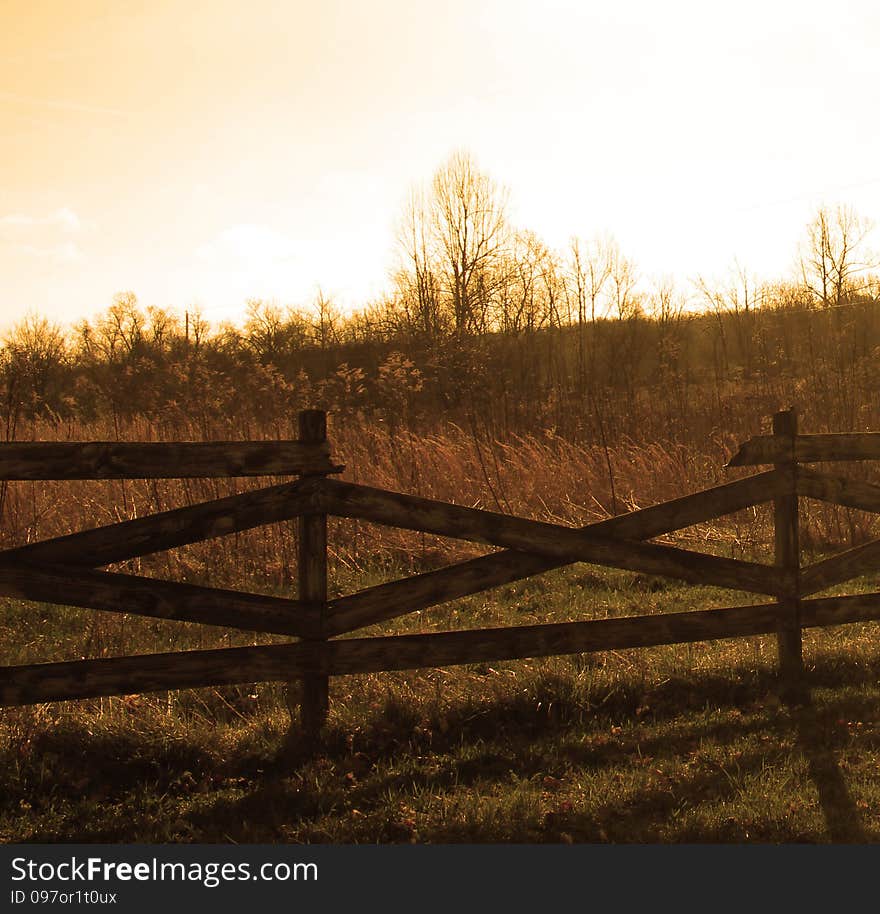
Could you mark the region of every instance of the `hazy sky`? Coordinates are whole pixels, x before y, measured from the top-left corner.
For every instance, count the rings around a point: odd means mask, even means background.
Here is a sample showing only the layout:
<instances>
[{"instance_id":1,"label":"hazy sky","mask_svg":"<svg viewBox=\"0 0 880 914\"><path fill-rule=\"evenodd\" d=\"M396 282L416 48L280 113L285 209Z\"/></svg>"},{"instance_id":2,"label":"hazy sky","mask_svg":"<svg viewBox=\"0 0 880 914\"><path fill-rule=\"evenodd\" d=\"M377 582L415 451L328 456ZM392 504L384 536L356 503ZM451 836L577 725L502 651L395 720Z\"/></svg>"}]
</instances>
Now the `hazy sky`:
<instances>
[{"instance_id":1,"label":"hazy sky","mask_svg":"<svg viewBox=\"0 0 880 914\"><path fill-rule=\"evenodd\" d=\"M210 321L241 315L246 297L272 297L282 304L306 304L319 286L346 307L381 292L393 263L394 227L409 187L428 178L455 148L468 149L482 169L510 188L513 219L557 247L571 236L612 232L643 275L720 276L736 258L759 275L781 276L791 269L801 231L819 203L845 202L880 223L880 5L875 2L641 2L437 0L310 0L149 0L0 0L0 326L34 309L65 323L103 310L117 291L133 290L144 305L199 306Z\"/></svg>"}]
</instances>

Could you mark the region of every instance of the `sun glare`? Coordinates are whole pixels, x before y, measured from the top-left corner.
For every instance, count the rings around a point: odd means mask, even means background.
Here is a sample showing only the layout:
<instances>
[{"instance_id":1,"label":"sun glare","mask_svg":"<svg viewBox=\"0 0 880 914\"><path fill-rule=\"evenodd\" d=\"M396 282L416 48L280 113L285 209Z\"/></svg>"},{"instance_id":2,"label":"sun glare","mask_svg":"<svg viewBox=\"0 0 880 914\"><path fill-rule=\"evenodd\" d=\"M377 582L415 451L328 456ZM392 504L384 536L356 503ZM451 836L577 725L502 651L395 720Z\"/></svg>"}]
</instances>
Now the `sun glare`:
<instances>
[{"instance_id":1,"label":"sun glare","mask_svg":"<svg viewBox=\"0 0 880 914\"><path fill-rule=\"evenodd\" d=\"M177 4L163 0L138 12L85 0L54 16L38 4L6 3L0 38L0 116L6 141L0 147L5 186L0 201L0 293L4 322L35 309L66 321L103 307L120 288L136 288L143 300L183 308L194 302L232 318L254 295L302 304L321 287L349 311L390 292L399 216L412 186L426 183L453 149L466 148L485 171L509 188L513 220L561 251L571 238L613 234L646 278L672 274L681 283L724 272L735 260L768 279L790 276L804 227L819 206L847 202L872 219L880 217L879 130L866 115L880 71L873 44L880 35L877 10L868 3L848 4L829 34L824 11L807 5L741 3L734 14L691 3L606 7L560 2L537 8L488 0L449 3L442 14L396 0L361 8L349 4L197 3L183 28ZM834 110L836 128L818 132L809 128L820 110Z\"/></svg>"}]
</instances>

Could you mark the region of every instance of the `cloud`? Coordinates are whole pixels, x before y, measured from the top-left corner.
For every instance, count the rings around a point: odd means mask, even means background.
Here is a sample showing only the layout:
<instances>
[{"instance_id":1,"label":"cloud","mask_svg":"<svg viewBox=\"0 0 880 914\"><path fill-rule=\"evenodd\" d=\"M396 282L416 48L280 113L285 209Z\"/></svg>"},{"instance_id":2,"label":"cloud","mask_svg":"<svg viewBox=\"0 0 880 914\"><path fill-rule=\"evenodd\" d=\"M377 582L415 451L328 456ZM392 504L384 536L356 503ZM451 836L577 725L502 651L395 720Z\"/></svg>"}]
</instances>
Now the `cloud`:
<instances>
[{"instance_id":1,"label":"cloud","mask_svg":"<svg viewBox=\"0 0 880 914\"><path fill-rule=\"evenodd\" d=\"M57 229L69 234L81 232L85 225L71 208L63 207L45 216L35 216L16 213L0 217L0 231L7 235L12 234L17 234L24 230L39 229Z\"/></svg>"},{"instance_id":2,"label":"cloud","mask_svg":"<svg viewBox=\"0 0 880 914\"><path fill-rule=\"evenodd\" d=\"M83 225L77 214L68 208L61 208L54 213L51 218L65 230L71 232L78 232L82 230Z\"/></svg>"},{"instance_id":3,"label":"cloud","mask_svg":"<svg viewBox=\"0 0 880 914\"><path fill-rule=\"evenodd\" d=\"M73 210L66 206L44 215L35 215L24 213L13 213L0 216L0 253L7 257L38 260L44 263L63 266L78 263L84 259L84 251L73 238L89 227Z\"/></svg>"},{"instance_id":4,"label":"cloud","mask_svg":"<svg viewBox=\"0 0 880 914\"><path fill-rule=\"evenodd\" d=\"M214 240L200 246L196 251L196 257L204 262L229 264L231 260L237 262L235 266L248 267L289 262L295 258L297 245L293 239L265 225L251 224L238 224L219 233Z\"/></svg>"}]
</instances>

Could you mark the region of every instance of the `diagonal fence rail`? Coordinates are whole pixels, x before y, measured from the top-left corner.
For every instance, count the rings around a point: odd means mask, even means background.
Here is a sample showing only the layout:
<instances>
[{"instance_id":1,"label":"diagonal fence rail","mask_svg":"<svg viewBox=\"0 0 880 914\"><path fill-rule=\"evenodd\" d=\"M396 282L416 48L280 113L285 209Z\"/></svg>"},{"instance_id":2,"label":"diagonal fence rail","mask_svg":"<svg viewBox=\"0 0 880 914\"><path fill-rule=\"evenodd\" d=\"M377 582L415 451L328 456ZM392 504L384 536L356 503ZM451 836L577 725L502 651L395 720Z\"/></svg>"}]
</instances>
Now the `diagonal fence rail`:
<instances>
[{"instance_id":1,"label":"diagonal fence rail","mask_svg":"<svg viewBox=\"0 0 880 914\"><path fill-rule=\"evenodd\" d=\"M61 479L220 475L298 475L295 481L0 551L0 595L173 620L187 621L299 638L291 643L0 667L0 704L11 705L259 681L300 681L300 725L307 736L315 737L327 719L331 676L661 645L776 633L779 648L781 692L789 702L807 699L801 640L803 629L880 619L880 593L804 599L879 567L880 539L803 568L800 563L798 499L804 497L880 512L880 487L803 468L802 462L880 458L880 435L798 436L794 410L775 414L772 434L747 441L729 463L734 466L774 465L771 470L577 529L358 485L330 478L344 469L331 458L323 411L301 412L299 441L153 444L23 443L0 445L0 479ZM626 569L771 597L771 602L717 609L548 624L409 635L338 638L365 627L576 562ZM298 599L274 597L104 571L102 566L287 519L299 525ZM327 515L361 520L492 545L501 551L329 600L327 593ZM773 566L711 555L648 541L663 535L762 503L773 503L776 548Z\"/></svg>"}]
</instances>

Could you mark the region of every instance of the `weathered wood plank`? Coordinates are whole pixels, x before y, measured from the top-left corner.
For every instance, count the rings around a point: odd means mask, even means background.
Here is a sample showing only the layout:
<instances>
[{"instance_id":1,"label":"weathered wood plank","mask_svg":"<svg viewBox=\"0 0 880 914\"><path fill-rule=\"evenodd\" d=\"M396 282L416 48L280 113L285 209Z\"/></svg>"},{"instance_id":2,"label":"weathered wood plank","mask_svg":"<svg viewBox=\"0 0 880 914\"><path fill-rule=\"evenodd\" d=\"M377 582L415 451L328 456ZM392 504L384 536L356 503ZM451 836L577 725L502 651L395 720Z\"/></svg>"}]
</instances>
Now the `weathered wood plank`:
<instances>
[{"instance_id":1,"label":"weathered wood plank","mask_svg":"<svg viewBox=\"0 0 880 914\"><path fill-rule=\"evenodd\" d=\"M582 532L591 531L599 535L623 539L643 540L670 533L757 505L771 500L788 486L788 478L773 469L758 474L615 517L581 528Z\"/></svg>"},{"instance_id":2,"label":"weathered wood plank","mask_svg":"<svg viewBox=\"0 0 880 914\"><path fill-rule=\"evenodd\" d=\"M328 513L349 517L356 517L394 526L419 522L437 528L426 531L495 545L496 529L528 531L560 531L564 534L576 534L580 540L625 539L639 540L670 532L773 499L791 484L789 475L771 471L577 529L542 522L334 480L328 480L323 490Z\"/></svg>"},{"instance_id":3,"label":"weathered wood plank","mask_svg":"<svg viewBox=\"0 0 880 914\"><path fill-rule=\"evenodd\" d=\"M880 459L880 433L863 433L859 434L830 434L798 435L795 440L794 457L799 462L824 462ZM754 436L743 444L726 466L732 467L783 463L789 451L785 436Z\"/></svg>"},{"instance_id":4,"label":"weathered wood plank","mask_svg":"<svg viewBox=\"0 0 880 914\"><path fill-rule=\"evenodd\" d=\"M880 459L880 433L861 433L857 434L818 434L797 436L795 444L795 456L799 462L817 462L847 460L867 460Z\"/></svg>"},{"instance_id":5,"label":"weathered wood plank","mask_svg":"<svg viewBox=\"0 0 880 914\"><path fill-rule=\"evenodd\" d=\"M565 564L521 552L505 551L461 562L432 571L366 588L356 593L329 601L326 629L331 636L343 634L433 606L495 588Z\"/></svg>"},{"instance_id":6,"label":"weathered wood plank","mask_svg":"<svg viewBox=\"0 0 880 914\"><path fill-rule=\"evenodd\" d=\"M823 627L876 620L880 619L880 593L875 592L863 594L805 600L801 602L801 627Z\"/></svg>"},{"instance_id":7,"label":"weathered wood plank","mask_svg":"<svg viewBox=\"0 0 880 914\"><path fill-rule=\"evenodd\" d=\"M96 528L0 552L0 565L24 562L77 565L96 567L126 560L216 537L244 531L261 525L287 520L321 508L321 482L310 476L292 482Z\"/></svg>"},{"instance_id":8,"label":"weathered wood plank","mask_svg":"<svg viewBox=\"0 0 880 914\"><path fill-rule=\"evenodd\" d=\"M778 621L775 603L715 610L507 628L289 644L32 665L0 668L0 705L11 705L170 689L287 679L292 675L340 675L640 647L760 634L775 631Z\"/></svg>"},{"instance_id":9,"label":"weathered wood plank","mask_svg":"<svg viewBox=\"0 0 880 914\"><path fill-rule=\"evenodd\" d=\"M653 646L769 633L776 624L774 603L712 610L513 627L335 641L328 643L327 666L333 675L538 657Z\"/></svg>"},{"instance_id":10,"label":"weathered wood plank","mask_svg":"<svg viewBox=\"0 0 880 914\"><path fill-rule=\"evenodd\" d=\"M18 442L0 443L0 480L56 480L144 478L178 478L236 476L292 475L320 472L339 472L343 469L331 460L328 444L315 444L296 441L213 441L207 442Z\"/></svg>"},{"instance_id":11,"label":"weathered wood plank","mask_svg":"<svg viewBox=\"0 0 880 914\"><path fill-rule=\"evenodd\" d=\"M179 621L188 621L252 631L301 636L314 633L319 623L319 608L305 602L241 592L66 566L32 566L20 565L0 567L0 594L15 598Z\"/></svg>"},{"instance_id":12,"label":"weathered wood plank","mask_svg":"<svg viewBox=\"0 0 880 914\"><path fill-rule=\"evenodd\" d=\"M773 417L773 432L777 438L787 442L787 455L774 466L780 474L787 474L790 479L788 491L778 494L774 501L775 562L777 567L785 576L788 583L778 591L779 623L777 638L780 678L780 693L783 701L789 704L803 703L808 698L804 685L799 593L799 571L800 561L799 538L799 506L797 492L798 467L794 456L797 431L797 416L794 409L777 412Z\"/></svg>"},{"instance_id":13,"label":"weathered wood plank","mask_svg":"<svg viewBox=\"0 0 880 914\"><path fill-rule=\"evenodd\" d=\"M102 659L33 664L0 668L0 706L206 686L282 680L298 675L340 675L452 665L633 648L770 634L778 627L778 606L774 602L759 605L645 616L433 634L359 638L315 644L310 642ZM801 624L805 627L820 627L880 619L880 593L802 601Z\"/></svg>"},{"instance_id":14,"label":"weathered wood plank","mask_svg":"<svg viewBox=\"0 0 880 914\"><path fill-rule=\"evenodd\" d=\"M777 464L786 460L790 455L790 445L785 441L772 436L762 435L753 437L740 445L739 450L727 463L726 467L735 467L772 464Z\"/></svg>"},{"instance_id":15,"label":"weathered wood plank","mask_svg":"<svg viewBox=\"0 0 880 914\"><path fill-rule=\"evenodd\" d=\"M870 542L843 552L827 559L807 566L801 572L800 590L802 595L812 594L872 572L880 572L880 540L874 540Z\"/></svg>"},{"instance_id":16,"label":"weathered wood plank","mask_svg":"<svg viewBox=\"0 0 880 914\"><path fill-rule=\"evenodd\" d=\"M816 472L802 467L798 472L797 489L799 495L854 509L872 512L880 512L880 486L862 481Z\"/></svg>"},{"instance_id":17,"label":"weathered wood plank","mask_svg":"<svg viewBox=\"0 0 880 914\"><path fill-rule=\"evenodd\" d=\"M300 599L318 607L316 638L323 639L327 613L328 584L327 541L327 516L324 512L302 515L298 520L298 594ZM316 741L328 717L329 711L329 679L327 675L316 674L304 676L301 682L300 723L303 734L307 740ZM307 442L322 443L327 439L327 413L319 410L300 411L298 419L300 439ZM322 481L322 501L325 486Z\"/></svg>"},{"instance_id":18,"label":"weathered wood plank","mask_svg":"<svg viewBox=\"0 0 880 914\"><path fill-rule=\"evenodd\" d=\"M64 700L239 683L283 680L312 671L319 665L317 653L304 653L305 641L292 644L167 653L4 667L0 669L0 707Z\"/></svg>"},{"instance_id":19,"label":"weathered wood plank","mask_svg":"<svg viewBox=\"0 0 880 914\"><path fill-rule=\"evenodd\" d=\"M354 517L378 523L536 553L566 563L581 561L672 577L690 582L766 594L777 592L779 571L760 564L718 557L670 547L598 536L592 530L582 531L575 529L332 480L325 483L325 502L328 512L339 516Z\"/></svg>"},{"instance_id":20,"label":"weathered wood plank","mask_svg":"<svg viewBox=\"0 0 880 914\"><path fill-rule=\"evenodd\" d=\"M435 605L481 592L569 564L512 549L454 564L445 568L366 589L358 593L330 601L327 633L337 635ZM581 532L592 532L605 536L648 539L771 499L785 482L774 470L758 475L580 528Z\"/></svg>"},{"instance_id":21,"label":"weathered wood plank","mask_svg":"<svg viewBox=\"0 0 880 914\"><path fill-rule=\"evenodd\" d=\"M770 603L751 606L614 619L444 633L380 637L186 652L0 667L0 705L7 706L164 690L288 679L292 676L356 674L415 668L644 647L774 633L778 625L778 604ZM880 619L880 593L802 601L802 626L817 627Z\"/></svg>"}]
</instances>

